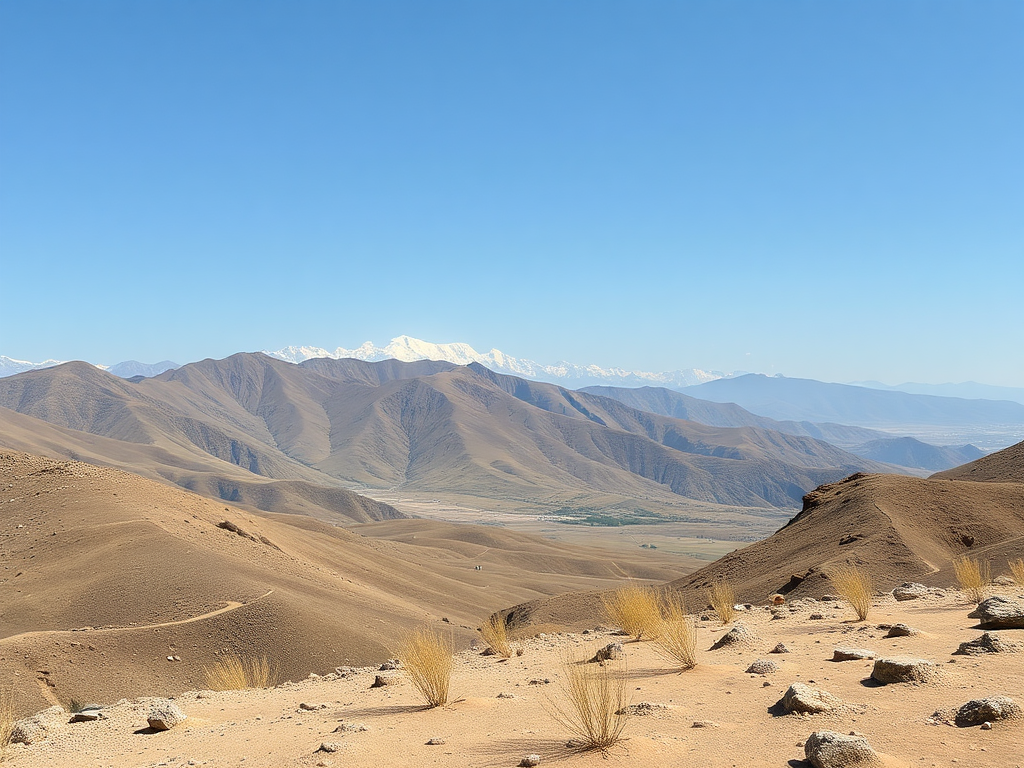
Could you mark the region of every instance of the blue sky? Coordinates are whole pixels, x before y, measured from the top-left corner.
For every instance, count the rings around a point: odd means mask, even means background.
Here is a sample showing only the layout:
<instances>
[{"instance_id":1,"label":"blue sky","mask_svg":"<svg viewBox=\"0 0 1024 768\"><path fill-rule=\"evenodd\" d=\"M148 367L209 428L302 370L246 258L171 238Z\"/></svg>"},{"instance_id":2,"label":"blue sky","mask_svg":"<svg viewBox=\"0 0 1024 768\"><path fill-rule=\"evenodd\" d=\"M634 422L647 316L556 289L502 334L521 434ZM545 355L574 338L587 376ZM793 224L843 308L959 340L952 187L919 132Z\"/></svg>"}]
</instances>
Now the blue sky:
<instances>
[{"instance_id":1,"label":"blue sky","mask_svg":"<svg viewBox=\"0 0 1024 768\"><path fill-rule=\"evenodd\" d=\"M963 381L1024 386L1024 2L594 2L67 2L0 0L0 353L21 359L190 360L295 344L345 347L405 334L437 342L460 341L550 363L558 359L650 370L694 367L749 370L834 380Z\"/></svg>"}]
</instances>

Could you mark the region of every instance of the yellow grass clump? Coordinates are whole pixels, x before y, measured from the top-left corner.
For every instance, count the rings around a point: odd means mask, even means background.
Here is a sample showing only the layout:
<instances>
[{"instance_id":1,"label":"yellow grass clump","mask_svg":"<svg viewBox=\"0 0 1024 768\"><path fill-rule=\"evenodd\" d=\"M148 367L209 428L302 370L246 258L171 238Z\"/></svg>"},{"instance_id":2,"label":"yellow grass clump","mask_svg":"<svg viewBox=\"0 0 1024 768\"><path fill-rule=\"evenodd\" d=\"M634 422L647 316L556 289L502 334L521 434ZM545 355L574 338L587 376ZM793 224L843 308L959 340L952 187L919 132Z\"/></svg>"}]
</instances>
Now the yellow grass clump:
<instances>
[{"instance_id":1,"label":"yellow grass clump","mask_svg":"<svg viewBox=\"0 0 1024 768\"><path fill-rule=\"evenodd\" d=\"M735 594L731 583L724 581L720 581L711 586L707 592L707 599L723 624L727 624L733 619L735 611Z\"/></svg>"},{"instance_id":2,"label":"yellow grass clump","mask_svg":"<svg viewBox=\"0 0 1024 768\"><path fill-rule=\"evenodd\" d=\"M665 600L662 610L663 618L659 634L655 640L655 648L661 655L677 664L683 670L691 669L696 666L696 630L693 619L685 613L685 605L679 600Z\"/></svg>"},{"instance_id":3,"label":"yellow grass clump","mask_svg":"<svg viewBox=\"0 0 1024 768\"><path fill-rule=\"evenodd\" d=\"M618 742L628 719L625 670L618 671L613 666L593 665L566 657L563 664L564 678L562 685L562 701L550 700L550 713L557 723L571 733L580 748L585 750L609 748Z\"/></svg>"},{"instance_id":4,"label":"yellow grass clump","mask_svg":"<svg viewBox=\"0 0 1024 768\"><path fill-rule=\"evenodd\" d=\"M509 658L515 653L519 653L521 649L512 645L509 626L500 614L493 614L480 630L482 637L494 653L504 658Z\"/></svg>"},{"instance_id":5,"label":"yellow grass clump","mask_svg":"<svg viewBox=\"0 0 1024 768\"><path fill-rule=\"evenodd\" d=\"M451 677L454 666L454 652L452 639L428 628L421 628L408 635L396 654L416 688L429 707L441 706L448 703Z\"/></svg>"},{"instance_id":6,"label":"yellow grass clump","mask_svg":"<svg viewBox=\"0 0 1024 768\"><path fill-rule=\"evenodd\" d=\"M657 635L661 622L661 614L657 595L653 587L632 583L617 590L604 600L604 608L610 620L625 632L639 641L644 637L652 638Z\"/></svg>"},{"instance_id":7,"label":"yellow grass clump","mask_svg":"<svg viewBox=\"0 0 1024 768\"><path fill-rule=\"evenodd\" d=\"M954 573L960 589L973 603L979 603L984 599L986 590L991 580L990 573L990 565L965 555L953 559Z\"/></svg>"},{"instance_id":8,"label":"yellow grass clump","mask_svg":"<svg viewBox=\"0 0 1024 768\"><path fill-rule=\"evenodd\" d=\"M276 672L267 657L241 657L232 654L223 657L214 664L204 669L205 684L209 689L217 691L240 690L272 687L276 682Z\"/></svg>"},{"instance_id":9,"label":"yellow grass clump","mask_svg":"<svg viewBox=\"0 0 1024 768\"><path fill-rule=\"evenodd\" d=\"M1014 580L1018 586L1024 586L1024 559L1018 558L1017 560L1009 561L1008 566Z\"/></svg>"},{"instance_id":10,"label":"yellow grass clump","mask_svg":"<svg viewBox=\"0 0 1024 768\"><path fill-rule=\"evenodd\" d=\"M841 565L831 570L829 577L833 587L840 596L847 600L857 615L859 621L864 621L867 617L871 607L872 583L870 575L853 565Z\"/></svg>"}]
</instances>

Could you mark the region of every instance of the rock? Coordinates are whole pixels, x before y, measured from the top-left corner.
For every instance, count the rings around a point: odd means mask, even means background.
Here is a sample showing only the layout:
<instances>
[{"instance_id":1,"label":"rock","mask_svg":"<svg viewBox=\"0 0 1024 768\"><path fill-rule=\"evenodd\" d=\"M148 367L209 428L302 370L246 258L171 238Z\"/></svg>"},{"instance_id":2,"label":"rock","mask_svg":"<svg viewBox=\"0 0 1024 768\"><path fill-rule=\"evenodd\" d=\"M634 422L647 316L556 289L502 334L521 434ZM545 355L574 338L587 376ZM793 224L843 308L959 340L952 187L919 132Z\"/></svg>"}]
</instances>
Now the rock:
<instances>
[{"instance_id":1,"label":"rock","mask_svg":"<svg viewBox=\"0 0 1024 768\"><path fill-rule=\"evenodd\" d=\"M1024 602L1001 596L995 596L983 600L967 617L979 619L980 626L984 629L1024 629Z\"/></svg>"},{"instance_id":2,"label":"rock","mask_svg":"<svg viewBox=\"0 0 1024 768\"><path fill-rule=\"evenodd\" d=\"M10 739L10 743L32 744L44 740L50 732L67 723L67 713L63 707L55 705L39 712L32 716L15 722L12 727Z\"/></svg>"},{"instance_id":3,"label":"rock","mask_svg":"<svg viewBox=\"0 0 1024 768\"><path fill-rule=\"evenodd\" d=\"M766 659L757 659L749 665L745 671L750 674L756 674L763 675L773 673L778 671L778 666L774 661Z\"/></svg>"},{"instance_id":4,"label":"rock","mask_svg":"<svg viewBox=\"0 0 1024 768\"><path fill-rule=\"evenodd\" d=\"M305 711L314 711L328 708L328 705L325 703L317 704L313 704L305 702L301 702L298 706L300 710Z\"/></svg>"},{"instance_id":5,"label":"rock","mask_svg":"<svg viewBox=\"0 0 1024 768\"><path fill-rule=\"evenodd\" d=\"M188 718L183 711L173 702L168 700L155 704L151 709L147 717L148 726L152 729L162 731L169 730L183 721Z\"/></svg>"},{"instance_id":6,"label":"rock","mask_svg":"<svg viewBox=\"0 0 1024 768\"><path fill-rule=\"evenodd\" d=\"M777 593L771 596L771 604L777 606L785 604L786 600L785 596L781 594Z\"/></svg>"},{"instance_id":7,"label":"rock","mask_svg":"<svg viewBox=\"0 0 1024 768\"><path fill-rule=\"evenodd\" d=\"M791 713L807 713L812 714L829 711L833 711L843 706L842 700L832 694L817 688L801 683L794 683L788 688L780 702L785 711Z\"/></svg>"},{"instance_id":8,"label":"rock","mask_svg":"<svg viewBox=\"0 0 1024 768\"><path fill-rule=\"evenodd\" d=\"M717 722L708 720L697 720L692 723L692 728L716 728L720 726Z\"/></svg>"},{"instance_id":9,"label":"rock","mask_svg":"<svg viewBox=\"0 0 1024 768\"><path fill-rule=\"evenodd\" d=\"M343 749L343 745L335 742L322 742L320 746L315 752L334 753L338 752Z\"/></svg>"},{"instance_id":10,"label":"rock","mask_svg":"<svg viewBox=\"0 0 1024 768\"><path fill-rule=\"evenodd\" d=\"M898 623L891 626L885 636L887 638L910 636L919 634L919 630L902 623Z\"/></svg>"},{"instance_id":11,"label":"rock","mask_svg":"<svg viewBox=\"0 0 1024 768\"><path fill-rule=\"evenodd\" d=\"M926 660L903 657L884 659L876 659L870 677L878 682L885 684L909 682L924 682L934 677L936 671L934 663Z\"/></svg>"},{"instance_id":12,"label":"rock","mask_svg":"<svg viewBox=\"0 0 1024 768\"><path fill-rule=\"evenodd\" d=\"M360 723L340 723L333 731L333 733L355 733L368 731L368 727Z\"/></svg>"},{"instance_id":13,"label":"rock","mask_svg":"<svg viewBox=\"0 0 1024 768\"><path fill-rule=\"evenodd\" d=\"M876 656L876 652L867 649L847 648L835 648L833 654L833 661L866 660L874 659Z\"/></svg>"},{"instance_id":14,"label":"rock","mask_svg":"<svg viewBox=\"0 0 1024 768\"><path fill-rule=\"evenodd\" d=\"M392 685L396 685L400 682L400 678L397 676L387 675L376 675L374 681L369 688L377 688Z\"/></svg>"},{"instance_id":15,"label":"rock","mask_svg":"<svg viewBox=\"0 0 1024 768\"><path fill-rule=\"evenodd\" d=\"M541 759L539 755L535 754L531 754L522 758L519 764L520 768L532 768L541 764Z\"/></svg>"},{"instance_id":16,"label":"rock","mask_svg":"<svg viewBox=\"0 0 1024 768\"><path fill-rule=\"evenodd\" d=\"M426 743L426 745L436 746L439 745L446 745L446 739L434 737L429 739Z\"/></svg>"},{"instance_id":17,"label":"rock","mask_svg":"<svg viewBox=\"0 0 1024 768\"><path fill-rule=\"evenodd\" d=\"M550 684L550 679L546 678L541 679L539 678L529 679L528 685L541 685Z\"/></svg>"},{"instance_id":18,"label":"rock","mask_svg":"<svg viewBox=\"0 0 1024 768\"><path fill-rule=\"evenodd\" d=\"M497 694L497 698L502 699L510 699L515 698L515 694L504 692L500 692Z\"/></svg>"},{"instance_id":19,"label":"rock","mask_svg":"<svg viewBox=\"0 0 1024 768\"><path fill-rule=\"evenodd\" d=\"M982 724L1020 716L1021 708L1012 698L1002 696L972 700L962 705L957 711L955 718L956 725L963 727Z\"/></svg>"},{"instance_id":20,"label":"rock","mask_svg":"<svg viewBox=\"0 0 1024 768\"><path fill-rule=\"evenodd\" d=\"M598 650L594 656L590 661L591 663L602 662L622 658L623 654L623 647L621 643L617 642L613 642Z\"/></svg>"},{"instance_id":21,"label":"rock","mask_svg":"<svg viewBox=\"0 0 1024 768\"><path fill-rule=\"evenodd\" d=\"M881 760L863 736L847 735L832 731L816 731L811 734L804 745L805 758L816 768L850 768L854 766L881 766Z\"/></svg>"},{"instance_id":22,"label":"rock","mask_svg":"<svg viewBox=\"0 0 1024 768\"><path fill-rule=\"evenodd\" d=\"M748 644L757 638L741 623L736 623L733 627L714 643L710 650L716 650L732 646Z\"/></svg>"},{"instance_id":23,"label":"rock","mask_svg":"<svg viewBox=\"0 0 1024 768\"><path fill-rule=\"evenodd\" d=\"M824 620L825 618L824 614L818 613L814 613L810 614L809 619L812 620Z\"/></svg>"},{"instance_id":24,"label":"rock","mask_svg":"<svg viewBox=\"0 0 1024 768\"><path fill-rule=\"evenodd\" d=\"M991 722L983 722L980 727L981 730L991 730L993 726Z\"/></svg>"},{"instance_id":25,"label":"rock","mask_svg":"<svg viewBox=\"0 0 1024 768\"><path fill-rule=\"evenodd\" d=\"M1015 586L1016 582L1014 578L1010 576L1003 575L995 577L992 581L992 583L999 586Z\"/></svg>"},{"instance_id":26,"label":"rock","mask_svg":"<svg viewBox=\"0 0 1024 768\"><path fill-rule=\"evenodd\" d=\"M630 705L620 709L615 712L616 715L643 716L648 716L660 711L666 710L670 707L664 704L647 702L638 702L640 703Z\"/></svg>"},{"instance_id":27,"label":"rock","mask_svg":"<svg viewBox=\"0 0 1024 768\"><path fill-rule=\"evenodd\" d=\"M74 713L70 719L69 723L90 722L106 718L99 706L95 707L86 707Z\"/></svg>"},{"instance_id":28,"label":"rock","mask_svg":"<svg viewBox=\"0 0 1024 768\"><path fill-rule=\"evenodd\" d=\"M783 607L773 607L770 612L773 620L782 620L787 618L790 616L790 612L787 608Z\"/></svg>"},{"instance_id":29,"label":"rock","mask_svg":"<svg viewBox=\"0 0 1024 768\"><path fill-rule=\"evenodd\" d=\"M393 671L398 670L402 668L402 662L398 659L389 659L380 665L379 671Z\"/></svg>"},{"instance_id":30,"label":"rock","mask_svg":"<svg viewBox=\"0 0 1024 768\"><path fill-rule=\"evenodd\" d=\"M1024 645L1006 640L997 632L986 632L974 640L961 643L955 654L966 655L977 655L986 653L1017 652L1024 650Z\"/></svg>"},{"instance_id":31,"label":"rock","mask_svg":"<svg viewBox=\"0 0 1024 768\"><path fill-rule=\"evenodd\" d=\"M892 594L897 601L905 601L924 598L930 594L931 590L923 584L911 582L904 582L892 590Z\"/></svg>"},{"instance_id":32,"label":"rock","mask_svg":"<svg viewBox=\"0 0 1024 768\"><path fill-rule=\"evenodd\" d=\"M780 642L768 653L779 654L790 653L790 651L785 644Z\"/></svg>"}]
</instances>

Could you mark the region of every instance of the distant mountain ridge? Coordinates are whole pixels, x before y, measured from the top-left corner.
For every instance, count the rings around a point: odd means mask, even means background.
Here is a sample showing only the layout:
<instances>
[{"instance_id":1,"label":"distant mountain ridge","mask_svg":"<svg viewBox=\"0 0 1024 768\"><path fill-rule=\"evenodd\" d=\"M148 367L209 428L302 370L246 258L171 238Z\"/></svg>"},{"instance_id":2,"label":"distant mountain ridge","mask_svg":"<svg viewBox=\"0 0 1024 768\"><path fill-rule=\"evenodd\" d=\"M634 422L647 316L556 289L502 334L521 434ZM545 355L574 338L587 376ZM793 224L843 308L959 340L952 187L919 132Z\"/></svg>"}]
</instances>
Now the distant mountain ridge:
<instances>
[{"instance_id":1,"label":"distant mountain ridge","mask_svg":"<svg viewBox=\"0 0 1024 768\"><path fill-rule=\"evenodd\" d=\"M653 385L671 387L685 387L732 376L737 374L692 368L666 372L629 371L618 367L604 368L594 365L580 365L562 361L551 366L527 359L513 357L495 349L482 354L466 343L435 344L403 335L396 337L382 348L369 341L354 349L337 348L332 351L319 347L303 346L291 346L275 351L263 351L267 355L287 362L298 363L317 358L351 358L368 362L377 362L392 358L406 363L421 360L443 361L459 365L478 363L495 372L556 384L572 388L601 384L615 384L623 386Z\"/></svg>"},{"instance_id":2,"label":"distant mountain ridge","mask_svg":"<svg viewBox=\"0 0 1024 768\"><path fill-rule=\"evenodd\" d=\"M168 370L180 367L177 363L167 360L152 364L148 364L133 360L121 362L111 366L94 365L102 370L106 370L116 376L127 379L137 376L150 377L158 375ZM49 360L37 363L13 359L6 356L0 355L0 378L14 375L28 371L49 368L61 365L69 361Z\"/></svg>"}]
</instances>

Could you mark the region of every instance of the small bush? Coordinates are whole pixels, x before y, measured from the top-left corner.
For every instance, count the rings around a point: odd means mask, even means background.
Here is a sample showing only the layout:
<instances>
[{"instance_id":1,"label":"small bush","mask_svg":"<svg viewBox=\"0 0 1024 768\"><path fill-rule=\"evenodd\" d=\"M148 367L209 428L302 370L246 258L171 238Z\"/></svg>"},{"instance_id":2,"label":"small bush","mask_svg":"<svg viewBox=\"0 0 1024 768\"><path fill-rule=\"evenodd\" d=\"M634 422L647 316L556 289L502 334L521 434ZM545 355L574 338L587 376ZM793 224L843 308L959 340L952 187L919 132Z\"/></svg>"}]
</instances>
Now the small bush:
<instances>
[{"instance_id":1,"label":"small bush","mask_svg":"<svg viewBox=\"0 0 1024 768\"><path fill-rule=\"evenodd\" d=\"M550 701L551 714L557 723L574 735L582 749L606 749L617 743L627 722L626 675L610 666L591 665L566 658L563 665L564 679L562 686L562 702Z\"/></svg>"},{"instance_id":2,"label":"small bush","mask_svg":"<svg viewBox=\"0 0 1024 768\"><path fill-rule=\"evenodd\" d=\"M507 659L514 654L522 656L522 648L512 646L509 626L500 614L493 614L480 630L482 637L494 653Z\"/></svg>"},{"instance_id":3,"label":"small bush","mask_svg":"<svg viewBox=\"0 0 1024 768\"><path fill-rule=\"evenodd\" d=\"M267 657L240 657L233 654L220 658L213 666L204 668L205 684L209 689L217 691L240 690L272 687L276 682L276 672Z\"/></svg>"},{"instance_id":4,"label":"small bush","mask_svg":"<svg viewBox=\"0 0 1024 768\"><path fill-rule=\"evenodd\" d=\"M657 595L652 587L632 583L617 590L604 600L605 611L611 621L638 641L645 637L651 638L657 635L661 622L661 615Z\"/></svg>"},{"instance_id":5,"label":"small bush","mask_svg":"<svg viewBox=\"0 0 1024 768\"><path fill-rule=\"evenodd\" d=\"M662 608L663 619L659 634L655 641L656 650L663 656L677 664L683 670L691 669L696 666L696 629L692 618L686 614L684 603L678 600L667 600Z\"/></svg>"},{"instance_id":6,"label":"small bush","mask_svg":"<svg viewBox=\"0 0 1024 768\"><path fill-rule=\"evenodd\" d=\"M716 583L709 588L707 592L707 599L723 624L727 624L733 619L735 611L735 594L732 585L726 581L722 581Z\"/></svg>"},{"instance_id":7,"label":"small bush","mask_svg":"<svg viewBox=\"0 0 1024 768\"><path fill-rule=\"evenodd\" d=\"M1014 580L1018 586L1024 586L1024 559L1019 558L1019 559L1009 562L1008 565Z\"/></svg>"},{"instance_id":8,"label":"small bush","mask_svg":"<svg viewBox=\"0 0 1024 768\"><path fill-rule=\"evenodd\" d=\"M979 603L984 599L986 590L991 580L990 575L990 567L988 563L983 564L976 559L964 555L953 559L953 565L954 573L959 586L972 602Z\"/></svg>"},{"instance_id":9,"label":"small bush","mask_svg":"<svg viewBox=\"0 0 1024 768\"><path fill-rule=\"evenodd\" d=\"M872 585L870 575L853 565L842 565L835 568L828 574L833 587L840 596L847 600L856 613L859 621L864 621L867 617L871 607Z\"/></svg>"},{"instance_id":10,"label":"small bush","mask_svg":"<svg viewBox=\"0 0 1024 768\"><path fill-rule=\"evenodd\" d=\"M427 628L422 628L408 635L397 654L413 683L430 708L446 704L449 699L450 681L454 666L453 644L452 640Z\"/></svg>"}]
</instances>

